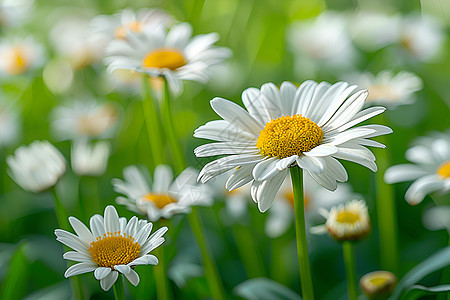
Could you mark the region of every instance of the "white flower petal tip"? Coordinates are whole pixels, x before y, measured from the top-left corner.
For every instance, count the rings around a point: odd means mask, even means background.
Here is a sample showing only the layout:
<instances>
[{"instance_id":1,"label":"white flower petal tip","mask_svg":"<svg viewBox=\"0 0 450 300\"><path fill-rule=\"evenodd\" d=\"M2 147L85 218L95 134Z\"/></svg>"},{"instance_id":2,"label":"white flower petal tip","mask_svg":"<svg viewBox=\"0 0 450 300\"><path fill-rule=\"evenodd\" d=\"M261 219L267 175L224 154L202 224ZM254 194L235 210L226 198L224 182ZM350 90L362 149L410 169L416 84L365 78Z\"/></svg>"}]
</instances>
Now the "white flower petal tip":
<instances>
[{"instance_id":1,"label":"white flower petal tip","mask_svg":"<svg viewBox=\"0 0 450 300\"><path fill-rule=\"evenodd\" d=\"M298 88L290 82L283 82L279 89L273 82L262 85L260 89L252 88L247 89L241 94L245 108L223 98L215 98L211 100L212 109L224 120L211 121L195 130L194 137L213 140L219 143L203 145L194 150L198 157L221 155L225 156L209 163L201 170L198 180L203 183L230 170L230 182L225 185L229 189L252 182L251 195L261 212L268 211L278 190L286 175L287 168L297 165L310 173L317 182L329 190L336 190L338 181L343 182L349 178L344 168L336 159L343 159L358 163L376 172L375 156L365 146L384 147L379 143L369 138L393 132L390 128L379 125L354 126L386 110L380 107L362 110L368 94L367 90L354 92L356 87L341 81L333 85L326 82L305 81Z\"/></svg>"},{"instance_id":2,"label":"white flower petal tip","mask_svg":"<svg viewBox=\"0 0 450 300\"><path fill-rule=\"evenodd\" d=\"M135 166L126 167L123 172L125 180L115 179L112 182L114 190L119 193L125 195L117 198L118 203L126 206L129 210L146 216L150 221L155 222L162 218L168 219L177 214L183 214L190 213L190 206L209 206L212 202L212 197L208 186L197 183L198 176L198 172L191 168L185 169L178 177L174 179L171 169L167 166L160 165L155 170L153 183L144 173Z\"/></svg>"},{"instance_id":3,"label":"white flower petal tip","mask_svg":"<svg viewBox=\"0 0 450 300\"><path fill-rule=\"evenodd\" d=\"M127 222L126 218L118 216L116 209L111 204L105 208L104 216L96 215L92 216L90 220L91 229L74 217L70 217L69 220L76 233L75 234L59 229L54 230L58 241L75 250L64 253L63 258L69 260L80 262L80 263L73 265L66 270L64 276L69 277L93 271L95 279L100 280L101 288L106 291L110 289L118 277L118 273L124 274L127 279L134 285L139 284L139 277L132 266L141 265L156 264L158 261L156 257L148 254L152 250L161 245L164 241L163 235L167 232L167 227L164 227L151 234L153 224L145 220L139 220L134 216ZM127 249L122 253L117 253L121 249Z\"/></svg>"}]
</instances>

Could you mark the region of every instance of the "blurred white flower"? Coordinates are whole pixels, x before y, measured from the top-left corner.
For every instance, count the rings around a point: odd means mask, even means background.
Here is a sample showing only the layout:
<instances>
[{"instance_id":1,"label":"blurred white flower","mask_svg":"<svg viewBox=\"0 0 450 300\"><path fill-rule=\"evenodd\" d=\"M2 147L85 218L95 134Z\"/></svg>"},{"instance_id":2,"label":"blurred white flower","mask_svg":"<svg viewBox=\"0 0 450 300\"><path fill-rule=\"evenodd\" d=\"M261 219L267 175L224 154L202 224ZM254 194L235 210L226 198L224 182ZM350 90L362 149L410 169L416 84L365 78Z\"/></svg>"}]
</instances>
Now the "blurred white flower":
<instances>
[{"instance_id":1,"label":"blurred white flower","mask_svg":"<svg viewBox=\"0 0 450 300\"><path fill-rule=\"evenodd\" d=\"M438 230L445 229L450 232L450 205L440 205L429 208L431 209L426 210L422 217L422 221L425 227L429 230L434 231Z\"/></svg>"},{"instance_id":2,"label":"blurred white flower","mask_svg":"<svg viewBox=\"0 0 450 300\"><path fill-rule=\"evenodd\" d=\"M15 182L25 190L36 193L45 191L54 186L66 171L66 162L62 154L51 144L47 141L35 141L28 146L21 146L17 148L13 156L7 156L7 163L10 169L9 174Z\"/></svg>"},{"instance_id":3,"label":"blurred white flower","mask_svg":"<svg viewBox=\"0 0 450 300\"><path fill-rule=\"evenodd\" d=\"M110 103L98 103L94 100L89 99L84 101L79 100L72 103L68 106L59 106L53 109L51 116L52 121L51 126L52 131L59 139L64 140L70 139L75 140L81 138L110 138L114 131L114 126L116 125L118 117L118 112L116 107Z\"/></svg>"},{"instance_id":4,"label":"blurred white flower","mask_svg":"<svg viewBox=\"0 0 450 300\"><path fill-rule=\"evenodd\" d=\"M296 61L296 67L301 70L306 63L313 64L318 61L322 62L328 66L339 67L341 68L351 66L356 56L356 52L348 33L345 19L341 14L334 12L327 11L315 18L303 21L297 21L290 25L287 32L287 41L290 49L293 53Z\"/></svg>"},{"instance_id":5,"label":"blurred white flower","mask_svg":"<svg viewBox=\"0 0 450 300\"><path fill-rule=\"evenodd\" d=\"M153 76L166 76L171 91L175 94L181 94L183 87L182 80L191 80L205 83L209 80L211 72L211 66L218 64L231 55L230 50L227 48L212 46L219 38L218 34L214 33L199 35L192 37L192 26L187 23L181 23L174 26L169 30L161 24L157 26L144 27L141 34L135 34L131 32L127 35L126 39L117 39L112 41L108 46L106 52L107 56L106 61L108 64L108 71L111 72L117 69L126 69L133 70Z\"/></svg>"},{"instance_id":6,"label":"blurred white flower","mask_svg":"<svg viewBox=\"0 0 450 300\"><path fill-rule=\"evenodd\" d=\"M437 193L437 195L447 195L450 191L450 130L445 133L434 133L429 136L416 138L413 142L414 146L408 149L405 154L407 160L414 164L402 164L393 166L386 170L384 177L385 182L390 184L399 182L410 181L414 181L410 186L405 194L405 198L408 203L415 205L421 203L425 196L432 193Z\"/></svg>"},{"instance_id":7,"label":"blurred white flower","mask_svg":"<svg viewBox=\"0 0 450 300\"><path fill-rule=\"evenodd\" d=\"M367 206L364 200L353 200L344 204L342 203L331 208L329 212L325 209L321 209L320 212L325 219L326 217L326 223L323 225L317 226L310 228L310 232L314 234L322 234L328 232L328 234L338 241L354 240L358 240L366 236L371 231L371 224Z\"/></svg>"},{"instance_id":8,"label":"blurred white flower","mask_svg":"<svg viewBox=\"0 0 450 300\"><path fill-rule=\"evenodd\" d=\"M370 299L388 299L394 290L398 282L397 278L392 272L380 270L365 274L360 280L359 285L363 293Z\"/></svg>"},{"instance_id":9,"label":"blurred white flower","mask_svg":"<svg viewBox=\"0 0 450 300\"><path fill-rule=\"evenodd\" d=\"M307 227L317 219L319 215L319 209L329 209L331 207L358 197L359 196L353 193L350 185L346 183L339 183L335 191L330 191L322 187L304 171L304 202ZM285 180L280 190L275 199L272 207L266 220L265 227L265 231L268 237L272 238L276 238L284 234L294 222L294 199L292 185L289 175Z\"/></svg>"},{"instance_id":10,"label":"blurred white flower","mask_svg":"<svg viewBox=\"0 0 450 300\"><path fill-rule=\"evenodd\" d=\"M397 42L399 38L401 25L401 15L388 15L380 12L372 11L359 11L354 15L349 24L348 28L352 36L353 41L360 47L369 51L375 51L386 46Z\"/></svg>"},{"instance_id":11,"label":"blurred white flower","mask_svg":"<svg viewBox=\"0 0 450 300\"><path fill-rule=\"evenodd\" d=\"M390 109L397 107L398 105L411 104L415 101L414 92L422 89L423 83L421 78L414 74L406 71L402 71L395 75L390 71L385 70L379 73L375 76L369 72L365 72L360 74L351 76L352 77L347 79L361 88L367 89L369 93L366 105L382 105Z\"/></svg>"},{"instance_id":12,"label":"blurred white flower","mask_svg":"<svg viewBox=\"0 0 450 300\"><path fill-rule=\"evenodd\" d=\"M137 213L146 215L150 221L156 221L162 218L171 218L174 214L185 213L189 213L192 205L208 206L212 204L211 192L208 186L197 184L196 179L198 172L191 168L187 168L178 176L174 179L173 174L169 166L165 165L160 165L155 168L153 179L153 183L148 181L136 166L130 166L123 169L124 181L116 178L111 181L116 192L125 195L116 198L116 202L122 205L126 205L129 210Z\"/></svg>"},{"instance_id":13,"label":"blurred white flower","mask_svg":"<svg viewBox=\"0 0 450 300\"><path fill-rule=\"evenodd\" d=\"M69 267L64 274L66 278L84 273L93 272L96 279L100 281L101 288L105 291L109 290L118 278L120 272L136 287L139 282L139 276L134 269L141 265L158 265L157 257L148 253L162 244L165 240L163 236L167 231L168 227L162 227L151 235L153 224L144 220L140 220L134 215L129 221L124 217L119 217L115 208L110 205L105 208L104 217L97 214L90 218L90 229L75 217L69 217L69 221L75 231L76 235L61 229L56 229L55 233L58 241L74 250L64 253L63 259L80 262Z\"/></svg>"},{"instance_id":14,"label":"blurred white flower","mask_svg":"<svg viewBox=\"0 0 450 300\"><path fill-rule=\"evenodd\" d=\"M400 43L404 49L406 49L411 55L420 60L427 61L436 56L441 50L446 37L444 27L438 19L428 15L423 15L419 16L407 16L402 21L400 36Z\"/></svg>"},{"instance_id":15,"label":"blurred white flower","mask_svg":"<svg viewBox=\"0 0 450 300\"><path fill-rule=\"evenodd\" d=\"M91 144L85 140L79 140L72 143L71 158L71 162L72 168L75 173L80 176L94 176L98 177L104 174L106 170L110 151L110 143L106 141L101 141Z\"/></svg>"},{"instance_id":16,"label":"blurred white flower","mask_svg":"<svg viewBox=\"0 0 450 300\"><path fill-rule=\"evenodd\" d=\"M0 28L5 27L16 27L21 25L26 22L29 18L30 13L34 2L34 0L2 0L0 3Z\"/></svg>"},{"instance_id":17,"label":"blurred white flower","mask_svg":"<svg viewBox=\"0 0 450 300\"><path fill-rule=\"evenodd\" d=\"M100 63L105 49L106 42L104 41L88 38L87 33L87 28L90 20L82 17L65 16L56 23L50 31L49 36L50 41L57 55L68 60L73 69L81 69L89 65Z\"/></svg>"},{"instance_id":18,"label":"blurred white flower","mask_svg":"<svg viewBox=\"0 0 450 300\"><path fill-rule=\"evenodd\" d=\"M21 126L19 114L14 110L2 99L2 95L0 93L0 147L9 146L13 144L18 140L21 133Z\"/></svg>"},{"instance_id":19,"label":"blurred white flower","mask_svg":"<svg viewBox=\"0 0 450 300\"><path fill-rule=\"evenodd\" d=\"M89 32L90 38L104 40L109 42L115 38L118 39L122 39L126 38L128 32L141 33L144 27L150 26L150 27L162 24L169 26L174 22L173 17L161 10L155 9L141 8L135 12L130 9L124 9L119 13L112 15L100 15L92 19L92 20L89 26Z\"/></svg>"},{"instance_id":20,"label":"blurred white flower","mask_svg":"<svg viewBox=\"0 0 450 300\"><path fill-rule=\"evenodd\" d=\"M20 75L38 68L42 66L45 62L46 58L43 46L35 41L33 37L29 36L24 38L16 36L11 38L2 38L0 41L0 75L9 76Z\"/></svg>"}]
</instances>

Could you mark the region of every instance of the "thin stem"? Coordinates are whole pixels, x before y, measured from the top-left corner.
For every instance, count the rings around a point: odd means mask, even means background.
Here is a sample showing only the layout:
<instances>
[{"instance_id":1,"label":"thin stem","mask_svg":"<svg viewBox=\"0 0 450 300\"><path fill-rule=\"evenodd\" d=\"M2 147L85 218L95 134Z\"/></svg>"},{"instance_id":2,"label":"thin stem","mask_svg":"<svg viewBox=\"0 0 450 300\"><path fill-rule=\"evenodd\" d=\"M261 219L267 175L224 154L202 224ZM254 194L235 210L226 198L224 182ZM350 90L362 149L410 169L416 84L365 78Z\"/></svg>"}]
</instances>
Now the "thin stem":
<instances>
[{"instance_id":1,"label":"thin stem","mask_svg":"<svg viewBox=\"0 0 450 300\"><path fill-rule=\"evenodd\" d=\"M172 296L170 292L169 283L168 278L166 272L167 267L165 259L165 255L164 251L162 247L159 247L154 250L156 258L157 257L159 262L158 265L153 268L154 272L155 279L156 285L157 299L172 299ZM167 226L169 224L164 224L166 220L161 220L161 225Z\"/></svg>"},{"instance_id":2,"label":"thin stem","mask_svg":"<svg viewBox=\"0 0 450 300\"><path fill-rule=\"evenodd\" d=\"M314 299L313 287L310 269L309 257L308 253L306 236L305 219L304 204L303 185L302 170L298 167L294 167L290 169L293 188L294 198L295 219L295 223L297 246L299 268L302 292L303 299L307 300Z\"/></svg>"},{"instance_id":3,"label":"thin stem","mask_svg":"<svg viewBox=\"0 0 450 300\"><path fill-rule=\"evenodd\" d=\"M348 293L349 300L357 300L358 296L358 292L356 282L356 273L355 262L354 247L353 242L349 241L344 241L342 244L343 248L343 252L347 283Z\"/></svg>"},{"instance_id":4,"label":"thin stem","mask_svg":"<svg viewBox=\"0 0 450 300\"><path fill-rule=\"evenodd\" d=\"M167 80L164 76L164 100L162 106L162 119L167 140L172 153L173 162L176 172L179 173L183 171L185 167L185 161L182 149L176 134L173 119L173 115L171 101L170 92Z\"/></svg>"},{"instance_id":5,"label":"thin stem","mask_svg":"<svg viewBox=\"0 0 450 300\"><path fill-rule=\"evenodd\" d=\"M154 100L151 94L151 91L147 76L143 76L142 85L142 102L145 120L146 125L149 139L150 147L150 151L152 158L152 162L154 166L156 166L164 162L164 157L163 144L161 134L161 127L157 108L157 104Z\"/></svg>"},{"instance_id":6,"label":"thin stem","mask_svg":"<svg viewBox=\"0 0 450 300\"><path fill-rule=\"evenodd\" d=\"M125 293L124 289L123 278L121 274L119 274L119 276L115 282L113 286L114 294L116 300L126 300Z\"/></svg>"},{"instance_id":7,"label":"thin stem","mask_svg":"<svg viewBox=\"0 0 450 300\"><path fill-rule=\"evenodd\" d=\"M66 210L65 208L59 199L59 198L54 187L51 190L52 194L52 198L57 219L59 227L68 231L70 227L69 224ZM70 281L75 300L84 299L83 286L79 276L70 276ZM64 249L67 250L67 246L64 246Z\"/></svg>"},{"instance_id":8,"label":"thin stem","mask_svg":"<svg viewBox=\"0 0 450 300\"><path fill-rule=\"evenodd\" d=\"M379 230L380 246L380 257L382 268L390 271L397 275L398 275L398 233L396 213L396 209L393 186L385 183L383 177L386 170L391 164L388 150L384 149L374 149L374 154L376 155L377 159L378 170L375 175L376 181L376 198L377 222ZM386 136L380 136L379 141L385 145L387 142ZM386 122L381 116L378 120L379 124L385 124Z\"/></svg>"},{"instance_id":9,"label":"thin stem","mask_svg":"<svg viewBox=\"0 0 450 300\"><path fill-rule=\"evenodd\" d=\"M248 278L253 278L260 277L264 276L264 268L258 246L257 245L254 236L251 232L249 227L245 225L238 224L234 224L232 227L234 237L238 246L238 250L247 273Z\"/></svg>"},{"instance_id":10,"label":"thin stem","mask_svg":"<svg viewBox=\"0 0 450 300\"><path fill-rule=\"evenodd\" d=\"M202 229L201 220L198 215L195 207L193 207L191 212L188 216L189 221L193 232L197 240L202 254L203 262L205 268L206 278L209 286L211 290L212 297L217 300L224 299L224 294L222 284L218 272L217 268L214 262L211 258L209 249L206 243Z\"/></svg>"}]
</instances>

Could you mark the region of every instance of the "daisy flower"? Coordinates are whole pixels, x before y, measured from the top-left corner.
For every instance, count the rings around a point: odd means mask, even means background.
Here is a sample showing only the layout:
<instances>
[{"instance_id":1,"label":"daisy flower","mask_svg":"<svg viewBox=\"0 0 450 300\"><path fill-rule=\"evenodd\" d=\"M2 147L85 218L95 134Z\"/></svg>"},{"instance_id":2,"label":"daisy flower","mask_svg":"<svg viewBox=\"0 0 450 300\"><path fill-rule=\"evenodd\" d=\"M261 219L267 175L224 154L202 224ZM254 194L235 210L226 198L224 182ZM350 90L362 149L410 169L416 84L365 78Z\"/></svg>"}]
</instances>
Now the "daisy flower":
<instances>
[{"instance_id":1,"label":"daisy flower","mask_svg":"<svg viewBox=\"0 0 450 300\"><path fill-rule=\"evenodd\" d=\"M35 70L42 66L45 62L45 54L43 46L39 44L30 36L23 38L18 37L10 38L4 38L0 40L0 75L9 76L21 75L29 71Z\"/></svg>"},{"instance_id":2,"label":"daisy flower","mask_svg":"<svg viewBox=\"0 0 450 300\"><path fill-rule=\"evenodd\" d=\"M437 195L447 195L450 191L450 132L445 133L436 133L430 136L417 138L414 142L414 146L408 149L405 154L407 160L414 164L402 164L390 167L386 171L384 175L385 182L390 184L399 182L410 181L414 181L406 192L405 198L408 203L415 205L421 203L425 196L432 193L437 193Z\"/></svg>"},{"instance_id":3,"label":"daisy flower","mask_svg":"<svg viewBox=\"0 0 450 300\"><path fill-rule=\"evenodd\" d=\"M54 186L66 171L66 162L62 154L51 144L47 141L35 141L28 146L21 146L14 151L14 156L8 156L6 161L10 169L9 173L15 182L25 190L36 193L45 191Z\"/></svg>"},{"instance_id":4,"label":"daisy flower","mask_svg":"<svg viewBox=\"0 0 450 300\"><path fill-rule=\"evenodd\" d=\"M170 167L166 165L160 165L155 168L153 182L147 180L144 175L140 172L136 166L130 166L125 168L123 172L124 180L116 179L112 180L113 187L115 192L125 195L116 198L116 202L122 205L126 205L129 210L140 214L147 215L148 219L153 222L163 218L171 218L174 214L185 213L189 213L192 205L211 205L212 201L208 187L197 184L196 179L198 172L191 168L185 169L178 177L174 179Z\"/></svg>"},{"instance_id":5,"label":"daisy flower","mask_svg":"<svg viewBox=\"0 0 450 300\"><path fill-rule=\"evenodd\" d=\"M75 217L69 217L69 221L75 231L76 235L61 229L56 229L55 233L58 241L74 250L64 253L63 259L81 262L69 267L64 274L65 278L93 271L96 279L100 281L101 288L106 291L110 289L121 272L135 287L139 282L139 276L133 269L139 265L158 265L158 258L148 253L162 244L165 240L163 236L168 228L163 226L151 235L153 224L144 220L139 220L135 215L127 222L126 217L119 217L115 208L111 205L106 207L104 217L97 214L90 218L90 229Z\"/></svg>"},{"instance_id":6,"label":"daisy flower","mask_svg":"<svg viewBox=\"0 0 450 300\"><path fill-rule=\"evenodd\" d=\"M388 299L394 290L397 284L398 280L394 274L388 271L375 271L364 275L360 280L359 285L363 293L370 299Z\"/></svg>"},{"instance_id":7,"label":"daisy flower","mask_svg":"<svg viewBox=\"0 0 450 300\"><path fill-rule=\"evenodd\" d=\"M51 128L55 136L61 140L85 138L106 138L111 136L118 119L118 112L116 107L110 103L98 103L94 100L89 99L84 101L75 101L67 106L59 106L52 110L51 117L52 121Z\"/></svg>"},{"instance_id":8,"label":"daisy flower","mask_svg":"<svg viewBox=\"0 0 450 300\"><path fill-rule=\"evenodd\" d=\"M2 0L0 3L0 28L5 27L17 27L23 25L26 21L30 19L30 15L33 6L34 0Z\"/></svg>"},{"instance_id":9,"label":"daisy flower","mask_svg":"<svg viewBox=\"0 0 450 300\"><path fill-rule=\"evenodd\" d=\"M352 201L332 207L330 211L323 209L320 212L326 220L326 224L310 228L311 233L316 234L322 234L326 232L335 239L339 241L358 240L366 236L371 231L371 225L367 207L364 200L352 200Z\"/></svg>"},{"instance_id":10,"label":"daisy flower","mask_svg":"<svg viewBox=\"0 0 450 300\"><path fill-rule=\"evenodd\" d=\"M402 71L395 75L390 71L382 71L375 76L371 73L367 72L353 76L355 80L351 81L359 86L368 90L369 94L367 98L367 104L370 105L379 104L393 109L399 105L410 104L414 102L414 92L422 89L423 85L422 79L416 75L410 72Z\"/></svg>"},{"instance_id":11,"label":"daisy flower","mask_svg":"<svg viewBox=\"0 0 450 300\"><path fill-rule=\"evenodd\" d=\"M128 69L147 74L151 76L164 76L167 80L170 88L174 94L179 94L182 90L182 80L190 80L202 82L208 82L211 72L210 67L219 63L230 56L230 51L226 48L212 46L219 38L218 33L211 33L192 37L192 26L187 23L180 23L167 30L165 26L161 24L157 26L146 27L142 28L142 33L138 35L130 32L125 40L114 40L108 46L106 51L108 56L106 60L108 64L108 71L111 72L117 69Z\"/></svg>"},{"instance_id":12,"label":"daisy flower","mask_svg":"<svg viewBox=\"0 0 450 300\"><path fill-rule=\"evenodd\" d=\"M219 141L219 143L202 145L194 150L197 157L220 155L226 156L206 164L197 178L203 183L227 171L234 170L225 185L228 190L232 190L251 182L251 195L262 213L271 206L276 194L288 173L289 167L298 166L308 173L319 184L330 190L337 189L337 181L343 182L348 179L346 170L337 159L349 160L365 166L373 171L377 170L374 154L364 146L384 147L385 146L368 138L393 132L389 127L378 125L368 125L352 128L353 126L385 111L384 107L372 107L361 111L368 93L364 90L353 93L356 87L342 81L333 85L326 82L318 83L308 80L297 87L289 82L283 82L279 90L273 83L264 84L261 89L251 88L244 91L242 96L243 102L248 111L233 102L218 97L211 101L211 106L223 120L209 122L195 130L194 137Z\"/></svg>"},{"instance_id":13,"label":"daisy flower","mask_svg":"<svg viewBox=\"0 0 450 300\"><path fill-rule=\"evenodd\" d=\"M90 144L85 140L80 140L73 143L71 153L71 162L72 168L75 173L80 176L94 176L98 177L104 174L106 170L110 151L110 144L106 141L99 141L94 144Z\"/></svg>"},{"instance_id":14,"label":"daisy flower","mask_svg":"<svg viewBox=\"0 0 450 300\"><path fill-rule=\"evenodd\" d=\"M142 32L143 27L150 26L155 26L159 24L171 25L173 22L173 17L161 10L155 9L142 8L134 12L130 9L123 9L120 13L113 15L101 15L94 18L91 22L89 28L91 37L95 39L96 38L103 39L107 41L110 41L114 39L125 39L128 32L132 32L138 34Z\"/></svg>"},{"instance_id":15,"label":"daisy flower","mask_svg":"<svg viewBox=\"0 0 450 300\"><path fill-rule=\"evenodd\" d=\"M309 176L305 176L304 181L304 195L305 215L307 224L311 224L320 215L319 210L324 209L328 209L335 205L349 200L354 198L356 194L352 193L350 184L344 183L339 183L335 191L330 191L322 187ZM265 223L265 232L268 237L272 238L276 238L284 234L294 222L294 198L290 175L288 175L276 196Z\"/></svg>"}]
</instances>

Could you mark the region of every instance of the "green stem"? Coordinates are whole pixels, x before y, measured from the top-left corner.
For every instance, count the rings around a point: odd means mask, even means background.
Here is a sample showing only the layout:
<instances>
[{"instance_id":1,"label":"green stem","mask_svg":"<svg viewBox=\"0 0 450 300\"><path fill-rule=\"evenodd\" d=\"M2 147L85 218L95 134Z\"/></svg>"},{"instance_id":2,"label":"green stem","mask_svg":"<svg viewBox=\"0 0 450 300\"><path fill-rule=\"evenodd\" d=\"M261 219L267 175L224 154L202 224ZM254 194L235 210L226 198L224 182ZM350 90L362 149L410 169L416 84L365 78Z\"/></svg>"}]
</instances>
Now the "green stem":
<instances>
[{"instance_id":1,"label":"green stem","mask_svg":"<svg viewBox=\"0 0 450 300\"><path fill-rule=\"evenodd\" d=\"M177 138L174 125L173 118L172 108L169 88L168 83L166 78L164 76L164 98L162 106L162 119L164 126L166 136L170 149L171 149L174 166L177 173L182 172L186 166L185 165L185 161L182 149L178 139Z\"/></svg>"},{"instance_id":2,"label":"green stem","mask_svg":"<svg viewBox=\"0 0 450 300\"><path fill-rule=\"evenodd\" d=\"M298 259L301 283L302 293L303 299L307 300L314 299L313 287L310 269L309 257L308 253L306 236L305 219L304 205L303 184L302 171L298 166L290 168L294 196L295 224L297 245Z\"/></svg>"},{"instance_id":3,"label":"green stem","mask_svg":"<svg viewBox=\"0 0 450 300\"><path fill-rule=\"evenodd\" d=\"M248 277L251 278L260 277L264 276L264 269L261 256L257 244L255 243L255 239L248 226L239 224L237 223L232 226L233 232L234 237L238 246L238 250L247 273Z\"/></svg>"},{"instance_id":4,"label":"green stem","mask_svg":"<svg viewBox=\"0 0 450 300\"><path fill-rule=\"evenodd\" d=\"M167 267L165 259L165 255L164 251L162 247L159 247L154 250L156 258L157 257L159 262L158 265L153 268L154 272L155 279L156 285L157 299L171 299L173 298L170 292L169 283L166 270L167 270ZM161 225L167 226L169 224L165 224L167 220L161 220Z\"/></svg>"},{"instance_id":5,"label":"green stem","mask_svg":"<svg viewBox=\"0 0 450 300\"><path fill-rule=\"evenodd\" d=\"M399 256L398 249L398 233L396 214L396 209L393 186L385 183L383 177L386 170L391 165L389 153L386 149L374 149L374 153L377 159L378 170L375 175L376 181L376 198L377 222L379 230L380 248L380 255L381 265L383 269L391 271L398 276L398 260ZM382 143L387 145L387 140L386 136L381 136L377 139ZM386 122L381 116L378 120L379 124L385 124Z\"/></svg>"},{"instance_id":6,"label":"green stem","mask_svg":"<svg viewBox=\"0 0 450 300\"><path fill-rule=\"evenodd\" d=\"M206 243L202 229L201 219L200 218L195 207L193 207L191 212L188 216L189 221L193 232L197 240L202 254L203 262L205 268L206 278L209 286L211 290L212 297L217 300L224 299L224 293L216 265L215 264L210 255L210 251Z\"/></svg>"},{"instance_id":7,"label":"green stem","mask_svg":"<svg viewBox=\"0 0 450 300\"><path fill-rule=\"evenodd\" d=\"M59 198L54 187L51 190L53 196L52 198L57 219L59 227L65 230L70 230L70 226L68 221L67 212L65 208L59 199ZM83 286L79 276L70 276L70 281L75 300L76 299L84 299Z\"/></svg>"},{"instance_id":8,"label":"green stem","mask_svg":"<svg viewBox=\"0 0 450 300\"><path fill-rule=\"evenodd\" d=\"M123 278L121 274L119 274L119 276L113 286L114 294L116 300L126 300L125 293L124 289Z\"/></svg>"},{"instance_id":9,"label":"green stem","mask_svg":"<svg viewBox=\"0 0 450 300\"><path fill-rule=\"evenodd\" d=\"M142 102L145 119L145 122L147 129L150 146L150 150L153 162L154 167L164 162L163 141L161 134L161 129L157 107L157 102L156 104L151 94L151 91L147 76L143 76L142 85Z\"/></svg>"},{"instance_id":10,"label":"green stem","mask_svg":"<svg viewBox=\"0 0 450 300\"><path fill-rule=\"evenodd\" d=\"M346 276L349 300L357 300L358 296L356 281L356 271L355 262L354 247L353 242L349 241L344 241L342 244Z\"/></svg>"}]
</instances>

